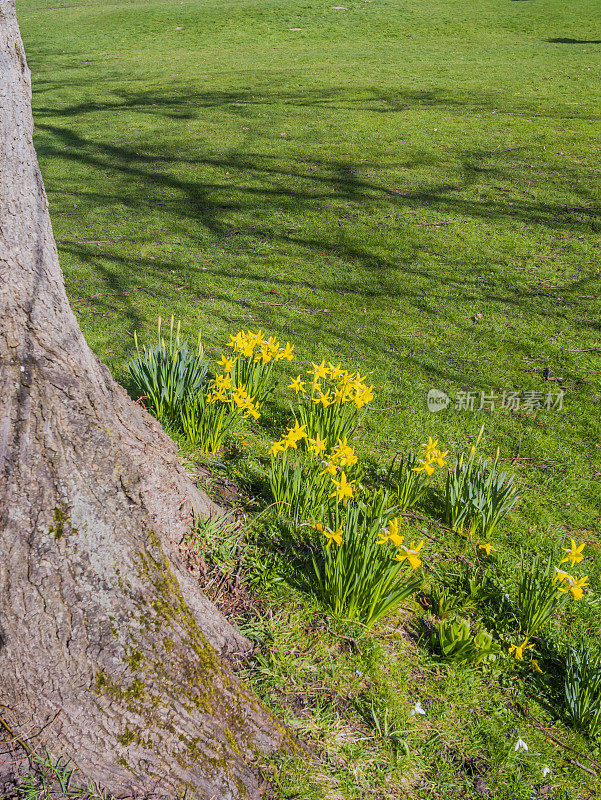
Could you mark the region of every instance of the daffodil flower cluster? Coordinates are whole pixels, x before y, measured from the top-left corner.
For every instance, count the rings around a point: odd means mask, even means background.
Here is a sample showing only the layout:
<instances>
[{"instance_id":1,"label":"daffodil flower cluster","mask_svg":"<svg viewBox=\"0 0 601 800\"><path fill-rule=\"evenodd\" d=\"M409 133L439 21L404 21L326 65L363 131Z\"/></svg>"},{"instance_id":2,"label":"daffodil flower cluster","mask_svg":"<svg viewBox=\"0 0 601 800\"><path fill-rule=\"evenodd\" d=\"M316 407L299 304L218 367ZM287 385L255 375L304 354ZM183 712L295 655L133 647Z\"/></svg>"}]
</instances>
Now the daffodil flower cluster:
<instances>
[{"instance_id":1,"label":"daffodil flower cluster","mask_svg":"<svg viewBox=\"0 0 601 800\"><path fill-rule=\"evenodd\" d=\"M249 395L245 386L232 387L232 381L229 375L221 374L216 376L209 392L206 397L207 404L211 405L218 402L231 404L232 408L238 410L248 417L258 420L260 416L258 404L253 402L254 398Z\"/></svg>"},{"instance_id":2,"label":"daffodil flower cluster","mask_svg":"<svg viewBox=\"0 0 601 800\"><path fill-rule=\"evenodd\" d=\"M429 437L427 444L422 445L423 449L422 457L418 458L414 453L410 452L402 456L400 463L397 465L395 457L388 471L386 478L387 484L396 496L398 506L401 512L413 506L420 500L427 488L427 477L434 474L436 466L443 468L446 464L445 458L449 451L442 452L438 447L438 441Z\"/></svg>"},{"instance_id":3,"label":"daffodil flower cluster","mask_svg":"<svg viewBox=\"0 0 601 800\"><path fill-rule=\"evenodd\" d=\"M530 639L527 636L519 645L512 644L509 648L509 652L514 658L517 661L523 662L526 656L530 658L530 664L532 671L536 674L542 674L542 670L537 659L533 658L528 652L534 648L534 644L529 643Z\"/></svg>"},{"instance_id":4,"label":"daffodil flower cluster","mask_svg":"<svg viewBox=\"0 0 601 800\"><path fill-rule=\"evenodd\" d=\"M353 403L359 410L367 405L373 398L373 386L367 386L365 379L361 377L359 373L350 373L339 366L334 366L330 361L326 367L325 360L319 364L312 363L312 368L307 371L307 375L312 376L311 387L312 401L316 404L320 403L325 407L335 404ZM296 387L302 383L299 377L289 386L297 391Z\"/></svg>"},{"instance_id":5,"label":"daffodil flower cluster","mask_svg":"<svg viewBox=\"0 0 601 800\"><path fill-rule=\"evenodd\" d=\"M270 449L271 455L275 457L281 452L283 453L291 448L296 450L299 442L307 438L306 425L300 425L298 421L295 421L295 425L288 429L287 435L283 437L281 441L277 441L273 443Z\"/></svg>"},{"instance_id":6,"label":"daffodil flower cluster","mask_svg":"<svg viewBox=\"0 0 601 800\"><path fill-rule=\"evenodd\" d=\"M368 386L364 378L358 373L351 373L340 367L323 361L319 364L312 363L312 367L307 372L308 378L304 378L299 374L287 387L295 392L299 405L299 415L310 436L324 440L330 445L340 439L350 437L357 427L359 420L359 410L363 409L374 399L373 386Z\"/></svg>"},{"instance_id":7,"label":"daffodil flower cluster","mask_svg":"<svg viewBox=\"0 0 601 800\"><path fill-rule=\"evenodd\" d=\"M337 546L341 546L343 542L344 524L341 523L335 530L321 523L312 524L312 527L324 536L327 542L326 547L328 547L334 542Z\"/></svg>"},{"instance_id":8,"label":"daffodil flower cluster","mask_svg":"<svg viewBox=\"0 0 601 800\"><path fill-rule=\"evenodd\" d=\"M214 453L221 447L227 435L231 432L242 417L251 417L256 420L260 417L258 406L243 386L233 387L230 376L224 373L216 376L207 393L200 392L187 402L181 412L181 422L184 433L192 445L206 452Z\"/></svg>"},{"instance_id":9,"label":"daffodil flower cluster","mask_svg":"<svg viewBox=\"0 0 601 800\"><path fill-rule=\"evenodd\" d=\"M430 477L435 471L435 467L443 468L447 463L444 459L448 454L448 450L443 452L437 447L438 443L438 439L434 441L430 436L427 444L421 445L424 449L423 457L419 461L419 465L412 469L416 472L424 472Z\"/></svg>"},{"instance_id":10,"label":"daffodil flower cluster","mask_svg":"<svg viewBox=\"0 0 601 800\"><path fill-rule=\"evenodd\" d=\"M294 426L288 428L282 439L273 443L270 448L272 459L269 475L272 494L282 511L290 516L302 515L322 509L328 505L331 500L344 503L355 494L355 480L349 480L347 473L358 461L354 448L347 443L346 437L338 441L328 453L326 441L318 436L314 438L308 436L305 425L296 420Z\"/></svg>"},{"instance_id":11,"label":"daffodil flower cluster","mask_svg":"<svg viewBox=\"0 0 601 800\"><path fill-rule=\"evenodd\" d=\"M555 579L559 584L559 591L564 593L571 592L575 601L579 601L583 597L584 589L588 587L588 576L577 578L564 571L557 569Z\"/></svg>"},{"instance_id":12,"label":"daffodil flower cluster","mask_svg":"<svg viewBox=\"0 0 601 800\"><path fill-rule=\"evenodd\" d=\"M556 566L554 581L559 584L559 591L566 593L571 592L573 596L574 600L578 601L583 597L584 589L588 587L588 575L578 578ZM578 546L572 537L570 548L562 548L567 555L560 561L560 565L568 562L572 568L581 562L584 558L583 551L585 546L584 542Z\"/></svg>"},{"instance_id":13,"label":"daffodil flower cluster","mask_svg":"<svg viewBox=\"0 0 601 800\"><path fill-rule=\"evenodd\" d=\"M245 358L252 358L256 361L265 365L272 361L286 360L291 361L294 356L294 346L287 342L285 347L281 347L279 342L273 337L269 337L264 340L262 330L255 333L249 330L245 332L241 331L234 335L230 335L230 341L227 347L232 347L234 352L239 354Z\"/></svg>"},{"instance_id":14,"label":"daffodil flower cluster","mask_svg":"<svg viewBox=\"0 0 601 800\"><path fill-rule=\"evenodd\" d=\"M354 482L348 480L344 471L342 471L339 477L339 480L333 478L335 489L330 493L329 497L336 499L336 502L346 502L347 499L353 497L354 490L353 485Z\"/></svg>"},{"instance_id":15,"label":"daffodil flower cluster","mask_svg":"<svg viewBox=\"0 0 601 800\"><path fill-rule=\"evenodd\" d=\"M577 545L573 538L570 548L564 548L566 556L561 562L559 567L554 566L551 557L544 562L536 555L529 564L522 555L521 575L516 600L520 630L528 636L535 634L550 620L554 613L566 603L569 595L576 601L581 600L588 585L588 576L577 577L560 566L568 561L572 569L583 560L584 544Z\"/></svg>"},{"instance_id":16,"label":"daffodil flower cluster","mask_svg":"<svg viewBox=\"0 0 601 800\"><path fill-rule=\"evenodd\" d=\"M420 565L419 552L423 544L412 542L411 547L403 549L403 537L398 536L398 519L387 521L390 512L380 507L372 500L349 502L344 508L337 505L327 511L326 521L311 525L322 535L317 542L321 544L319 556L312 558L318 594L324 605L336 615L348 619L354 619L368 626L392 611L421 586L421 579L412 571ZM388 541L399 546L399 557L392 557L389 549L381 544ZM403 570L405 560L412 570Z\"/></svg>"},{"instance_id":17,"label":"daffodil flower cluster","mask_svg":"<svg viewBox=\"0 0 601 800\"><path fill-rule=\"evenodd\" d=\"M279 361L291 361L294 357L294 346L287 342L284 347L272 336L265 338L262 331L254 332L250 331L240 331L230 337L230 341L227 346L232 348L233 353L231 358L222 355L219 364L225 373L230 375L233 385L239 387L243 385L254 400L259 408L276 385L272 372L273 365Z\"/></svg>"},{"instance_id":18,"label":"daffodil flower cluster","mask_svg":"<svg viewBox=\"0 0 601 800\"><path fill-rule=\"evenodd\" d=\"M418 543L413 539L408 547L404 544L405 538L399 534L399 519L396 517L389 521L387 527L383 528L379 535L378 544L383 544L390 543L398 550L394 560L401 562L406 562L412 570L418 569L421 565L420 552L424 544L423 540Z\"/></svg>"}]
</instances>

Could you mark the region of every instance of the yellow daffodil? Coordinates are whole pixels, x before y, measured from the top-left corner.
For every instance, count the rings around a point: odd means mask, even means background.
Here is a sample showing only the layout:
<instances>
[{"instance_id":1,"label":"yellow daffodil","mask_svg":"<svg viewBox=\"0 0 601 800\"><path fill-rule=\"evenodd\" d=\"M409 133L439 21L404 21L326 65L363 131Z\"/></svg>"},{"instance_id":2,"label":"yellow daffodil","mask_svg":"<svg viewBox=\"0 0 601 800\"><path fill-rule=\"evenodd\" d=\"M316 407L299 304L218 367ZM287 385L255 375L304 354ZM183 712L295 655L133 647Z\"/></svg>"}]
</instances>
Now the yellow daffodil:
<instances>
[{"instance_id":1,"label":"yellow daffodil","mask_svg":"<svg viewBox=\"0 0 601 800\"><path fill-rule=\"evenodd\" d=\"M484 550L487 556L491 556L491 552L495 550L495 548L493 548L489 542L485 542L478 545L478 549L480 549Z\"/></svg>"},{"instance_id":2,"label":"yellow daffodil","mask_svg":"<svg viewBox=\"0 0 601 800\"><path fill-rule=\"evenodd\" d=\"M392 543L396 548L401 548L404 542L404 536L399 536L399 520L397 516L389 522L387 530L387 537Z\"/></svg>"},{"instance_id":3,"label":"yellow daffodil","mask_svg":"<svg viewBox=\"0 0 601 800\"><path fill-rule=\"evenodd\" d=\"M347 444L347 439L345 436L343 440L339 439L337 444L332 451L332 460L343 466L356 464L358 460L353 447Z\"/></svg>"},{"instance_id":4,"label":"yellow daffodil","mask_svg":"<svg viewBox=\"0 0 601 800\"><path fill-rule=\"evenodd\" d=\"M364 385L357 388L356 393L354 400L355 404L358 408L362 408L366 405L373 400L374 395L372 389L373 391L373 386L368 387Z\"/></svg>"},{"instance_id":5,"label":"yellow daffodil","mask_svg":"<svg viewBox=\"0 0 601 800\"><path fill-rule=\"evenodd\" d=\"M341 525L334 531L328 528L324 528L322 532L328 541L326 546L329 546L333 541L337 546L341 545L343 540L342 535L344 531L344 527L345 526Z\"/></svg>"},{"instance_id":6,"label":"yellow daffodil","mask_svg":"<svg viewBox=\"0 0 601 800\"><path fill-rule=\"evenodd\" d=\"M232 347L236 351L240 351L244 345L245 341L244 335L242 332L238 332L235 336L230 334L230 342L225 346Z\"/></svg>"},{"instance_id":7,"label":"yellow daffodil","mask_svg":"<svg viewBox=\"0 0 601 800\"><path fill-rule=\"evenodd\" d=\"M533 672L537 673L542 674L542 670L539 665L538 661L536 659L532 659L531 661L531 665Z\"/></svg>"},{"instance_id":8,"label":"yellow daffodil","mask_svg":"<svg viewBox=\"0 0 601 800\"><path fill-rule=\"evenodd\" d=\"M574 539L572 537L571 542L571 549L562 548L568 555L559 563L562 564L570 561L570 566L573 567L582 561L584 557L582 554L585 545L583 542L581 545L577 546Z\"/></svg>"},{"instance_id":9,"label":"yellow daffodil","mask_svg":"<svg viewBox=\"0 0 601 800\"><path fill-rule=\"evenodd\" d=\"M430 476L435 472L435 470L430 461L423 461L423 460L419 462L420 466L413 468L413 471L420 472L426 472L427 475Z\"/></svg>"},{"instance_id":10,"label":"yellow daffodil","mask_svg":"<svg viewBox=\"0 0 601 800\"><path fill-rule=\"evenodd\" d=\"M328 462L326 467L325 468L321 473L322 475L329 474L333 476L337 475L337 469L336 465L331 462Z\"/></svg>"},{"instance_id":11,"label":"yellow daffodil","mask_svg":"<svg viewBox=\"0 0 601 800\"><path fill-rule=\"evenodd\" d=\"M524 651L533 648L534 645L528 643L528 638L526 638L521 645L510 645L509 652L514 655L514 659L522 661L524 657Z\"/></svg>"},{"instance_id":12,"label":"yellow daffodil","mask_svg":"<svg viewBox=\"0 0 601 800\"><path fill-rule=\"evenodd\" d=\"M428 444L421 444L425 451L425 454L426 460L430 454L437 449L438 439L434 440L430 437L428 437Z\"/></svg>"},{"instance_id":13,"label":"yellow daffodil","mask_svg":"<svg viewBox=\"0 0 601 800\"><path fill-rule=\"evenodd\" d=\"M275 355L276 360L285 360L289 361L293 360L294 356L294 346L287 342L285 348L279 350L279 352Z\"/></svg>"},{"instance_id":14,"label":"yellow daffodil","mask_svg":"<svg viewBox=\"0 0 601 800\"><path fill-rule=\"evenodd\" d=\"M287 388L293 389L297 395L299 391L303 391L305 387L303 382L301 379L300 375L293 379Z\"/></svg>"},{"instance_id":15,"label":"yellow daffodil","mask_svg":"<svg viewBox=\"0 0 601 800\"><path fill-rule=\"evenodd\" d=\"M562 583L566 581L570 584L574 583L574 578L568 573L555 567L556 574L554 578L554 582ZM562 591L568 591L567 588Z\"/></svg>"},{"instance_id":16,"label":"yellow daffodil","mask_svg":"<svg viewBox=\"0 0 601 800\"><path fill-rule=\"evenodd\" d=\"M326 441L319 438L319 434L315 439L309 438L309 449L317 456L321 455L325 451L326 447Z\"/></svg>"},{"instance_id":17,"label":"yellow daffodil","mask_svg":"<svg viewBox=\"0 0 601 800\"><path fill-rule=\"evenodd\" d=\"M418 544L413 540L410 544L409 548L403 545L401 545L400 549L395 558L399 561L407 560L411 568L412 569L416 569L420 566L422 562L419 555L424 543L423 540Z\"/></svg>"},{"instance_id":18,"label":"yellow daffodil","mask_svg":"<svg viewBox=\"0 0 601 800\"><path fill-rule=\"evenodd\" d=\"M334 400L331 395L331 391L328 389L326 393L322 393L317 397L312 400L316 404L321 403L324 408L332 404Z\"/></svg>"},{"instance_id":19,"label":"yellow daffodil","mask_svg":"<svg viewBox=\"0 0 601 800\"><path fill-rule=\"evenodd\" d=\"M232 397L233 401L238 408L245 408L247 405L247 400L244 396L239 393L235 393Z\"/></svg>"},{"instance_id":20,"label":"yellow daffodil","mask_svg":"<svg viewBox=\"0 0 601 800\"><path fill-rule=\"evenodd\" d=\"M344 374L344 372L341 368L339 363L335 368L332 363L328 362L329 375L332 380L336 380Z\"/></svg>"},{"instance_id":21,"label":"yellow daffodil","mask_svg":"<svg viewBox=\"0 0 601 800\"><path fill-rule=\"evenodd\" d=\"M235 352L239 352L246 357L252 357L255 347L261 345L263 341L263 336L261 331L255 334L250 331L241 331L234 335L230 335L230 342L227 346L233 348Z\"/></svg>"},{"instance_id":22,"label":"yellow daffodil","mask_svg":"<svg viewBox=\"0 0 601 800\"><path fill-rule=\"evenodd\" d=\"M223 373L230 373L232 369L235 359L233 358L228 359L225 355L222 355L219 361L218 360L218 365L222 367Z\"/></svg>"},{"instance_id":23,"label":"yellow daffodil","mask_svg":"<svg viewBox=\"0 0 601 800\"><path fill-rule=\"evenodd\" d=\"M325 364L325 361L323 361L318 365L312 362L313 370L308 370L308 374L314 375L314 382L322 378L326 378L328 374L328 369Z\"/></svg>"},{"instance_id":24,"label":"yellow daffodil","mask_svg":"<svg viewBox=\"0 0 601 800\"><path fill-rule=\"evenodd\" d=\"M300 426L297 420L294 428L289 428L285 440L288 446L297 449L298 442L307 437L306 431L304 430L306 426L304 425Z\"/></svg>"},{"instance_id":25,"label":"yellow daffodil","mask_svg":"<svg viewBox=\"0 0 601 800\"><path fill-rule=\"evenodd\" d=\"M448 450L444 452L437 450L433 453L434 457L433 460L439 468L443 468L447 462L443 460L448 454Z\"/></svg>"},{"instance_id":26,"label":"yellow daffodil","mask_svg":"<svg viewBox=\"0 0 601 800\"><path fill-rule=\"evenodd\" d=\"M347 393L345 387L336 387L334 394L334 401L341 404L347 401Z\"/></svg>"},{"instance_id":27,"label":"yellow daffodil","mask_svg":"<svg viewBox=\"0 0 601 800\"><path fill-rule=\"evenodd\" d=\"M570 586L570 590L573 594L574 600L579 601L583 596L583 589L588 586L588 575L581 578L572 582Z\"/></svg>"},{"instance_id":28,"label":"yellow daffodil","mask_svg":"<svg viewBox=\"0 0 601 800\"><path fill-rule=\"evenodd\" d=\"M343 501L353 496L353 482L347 480L345 473L342 470L339 481L334 480L333 482L337 488L328 496L335 497L337 501Z\"/></svg>"},{"instance_id":29,"label":"yellow daffodil","mask_svg":"<svg viewBox=\"0 0 601 800\"><path fill-rule=\"evenodd\" d=\"M270 352L268 347L262 346L260 351L255 358L255 362L261 361L263 365L268 364L272 359L272 355Z\"/></svg>"},{"instance_id":30,"label":"yellow daffodil","mask_svg":"<svg viewBox=\"0 0 601 800\"><path fill-rule=\"evenodd\" d=\"M215 377L214 382L214 387L219 390L219 389L224 390L231 389L232 385L231 382L231 378L229 375L221 374Z\"/></svg>"},{"instance_id":31,"label":"yellow daffodil","mask_svg":"<svg viewBox=\"0 0 601 800\"><path fill-rule=\"evenodd\" d=\"M273 336L269 336L267 340L263 341L262 346L266 347L271 355L274 356L280 349L280 344Z\"/></svg>"},{"instance_id":32,"label":"yellow daffodil","mask_svg":"<svg viewBox=\"0 0 601 800\"><path fill-rule=\"evenodd\" d=\"M388 536L389 539L395 547L400 548L403 546L404 540L404 536L393 533Z\"/></svg>"}]
</instances>

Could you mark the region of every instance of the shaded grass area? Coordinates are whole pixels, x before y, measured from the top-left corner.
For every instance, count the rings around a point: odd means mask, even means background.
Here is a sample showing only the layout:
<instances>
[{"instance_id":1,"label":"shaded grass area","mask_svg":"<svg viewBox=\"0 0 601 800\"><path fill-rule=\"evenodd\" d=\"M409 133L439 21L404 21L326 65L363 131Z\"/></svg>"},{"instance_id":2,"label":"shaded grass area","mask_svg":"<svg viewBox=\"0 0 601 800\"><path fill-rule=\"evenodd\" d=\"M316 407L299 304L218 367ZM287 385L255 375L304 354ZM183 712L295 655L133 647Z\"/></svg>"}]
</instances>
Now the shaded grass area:
<instances>
[{"instance_id":1,"label":"shaded grass area","mask_svg":"<svg viewBox=\"0 0 601 800\"><path fill-rule=\"evenodd\" d=\"M298 347L287 375L297 375L307 360L332 359L370 376L378 396L359 438L361 450L381 463L432 434L454 453L474 440L483 422L486 427L484 450L492 455L497 445L526 490L526 498L499 534L499 559L515 560L520 548L548 552L573 535L590 545L592 590L598 594L598 529L601 483L600 167L599 119L601 50L596 2L586 0L571 8L562 3L429 0L423 3L351 0L342 11L315 0L289 0L285 3L132 0L126 2L22 0L18 13L32 74L36 142L69 297L89 343L120 380L134 329L146 339L154 334L157 316L176 315L192 339L200 328L207 349L217 356L237 328L260 328ZM357 723L336 722L336 709L308 715L326 741L338 730L354 742L340 763L323 767L327 788L303 789L303 767L291 767L287 796L382 796L432 796L476 783L478 774L463 784L450 750L502 761L514 723L500 690L489 690L494 708L481 724L470 711L483 691L479 677L451 672L441 679L436 715L409 737L421 755L380 783L392 762L348 731ZM460 391L483 391L566 391L563 410L529 412L427 410L425 395L435 387L455 398ZM407 725L407 676L439 669L391 636L373 668L399 661L393 679ZM273 397L270 414L247 435L249 453L264 456L267 436L277 436L288 402L282 391ZM490 782L499 797L531 797L534 784L514 762ZM595 607L583 605L567 625L572 635L598 636L599 626ZM586 772L566 765L561 784L584 797L595 782ZM353 748L366 746L369 779L341 779L355 759ZM277 636L294 638L301 622L291 619ZM444 731L436 746L426 744L436 724ZM300 682L303 664L282 671ZM289 645L275 637L273 651L282 655ZM335 647L327 635L318 647ZM489 720L508 714L496 728Z\"/></svg>"}]
</instances>

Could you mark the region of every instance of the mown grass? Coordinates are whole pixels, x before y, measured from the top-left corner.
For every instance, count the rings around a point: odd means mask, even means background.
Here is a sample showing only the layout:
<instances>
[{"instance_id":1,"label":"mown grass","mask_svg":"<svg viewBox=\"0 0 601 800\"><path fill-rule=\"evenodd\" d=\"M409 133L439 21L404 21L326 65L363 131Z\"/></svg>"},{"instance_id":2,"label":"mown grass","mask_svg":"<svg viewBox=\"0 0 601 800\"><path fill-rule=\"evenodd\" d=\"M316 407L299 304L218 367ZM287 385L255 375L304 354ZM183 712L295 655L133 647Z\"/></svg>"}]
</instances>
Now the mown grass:
<instances>
[{"instance_id":1,"label":"mown grass","mask_svg":"<svg viewBox=\"0 0 601 800\"><path fill-rule=\"evenodd\" d=\"M568 6L558 0L492 2L342 0L343 11L315 0L245 1L81 0L64 4L47 0L21 0L18 13L32 74L37 147L69 297L90 345L122 381L134 330L148 340L159 316L176 315L192 339L200 328L207 349L217 355L237 328L261 328L298 347L287 375L297 375L300 361L332 359L370 376L378 397L358 439L362 453L381 463L432 434L454 453L468 445L485 423L484 451L492 455L498 444L527 493L497 538L502 563L517 563L519 550L550 552L572 536L587 542L594 596L599 591L601 332L599 295L601 34L595 0ZM524 730L508 704L506 687L488 687L478 673L442 667L411 639L383 628L350 653L340 653L342 640L326 630L309 633L313 611L301 597L287 603L275 593L276 617L258 637L277 665L251 675L276 705L279 682L308 697L304 713L285 712L325 753L309 780L306 764L277 767L281 797L430 796L476 791L476 767L465 768L465 754L488 761L483 780L495 797L531 797L537 790L538 759L512 756L514 729ZM460 390L566 391L563 410L531 412L428 412L424 396L434 386L455 397ZM598 782L539 732L526 731L551 767L555 796L592 796ZM388 703L407 733L407 750L395 760L354 708L352 698L366 693L377 703ZM235 467L242 482L255 481L248 459L265 454L267 437L279 434L287 406L283 393L275 393L270 413L253 429ZM558 626L557 641L599 634L598 611L584 602ZM407 716L415 691L433 698L427 717L417 722ZM589 745L558 728L579 749Z\"/></svg>"}]
</instances>

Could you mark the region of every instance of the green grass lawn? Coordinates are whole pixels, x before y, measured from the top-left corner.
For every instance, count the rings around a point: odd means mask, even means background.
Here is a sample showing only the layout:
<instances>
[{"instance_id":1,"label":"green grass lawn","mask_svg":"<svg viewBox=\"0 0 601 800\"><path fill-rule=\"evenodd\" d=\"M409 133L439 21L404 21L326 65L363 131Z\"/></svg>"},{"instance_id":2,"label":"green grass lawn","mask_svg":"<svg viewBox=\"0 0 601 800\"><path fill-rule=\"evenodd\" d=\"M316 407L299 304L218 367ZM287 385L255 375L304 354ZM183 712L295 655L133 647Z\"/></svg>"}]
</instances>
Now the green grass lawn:
<instances>
[{"instance_id":1,"label":"green grass lawn","mask_svg":"<svg viewBox=\"0 0 601 800\"><path fill-rule=\"evenodd\" d=\"M492 455L497 447L525 490L525 498L498 535L499 560L516 565L520 551L551 553L573 537L588 544L591 595L563 618L554 634L559 644L599 636L601 455L600 177L601 25L597 1L523 0L422 0L339 0L342 10L318 0L187 0L183 3L160 0L20 0L19 19L33 78L35 139L69 297L90 345L122 381L134 330L147 341L155 332L157 317L175 315L192 339L200 330L209 353L219 356L235 330L260 328L296 345L297 359L282 370L290 377L323 357L368 374L377 394L358 441L361 452L382 464L432 435L454 454L470 444L484 423L483 452ZM416 620L381 626L357 648L347 645L299 593L294 601L273 597L274 617L257 632L265 655L247 677L319 753L308 778L306 763L291 761L273 767L274 797L317 798L482 796L483 786L496 798L593 797L601 782L511 706L519 697L480 673L441 666L408 631ZM458 392L487 392L555 392L565 391L563 410L456 410ZM389 708L401 720L406 747L395 756L353 700L357 696ZM284 424L284 392L275 395L268 415L248 433L247 452L255 459ZM581 753L595 749L531 699L530 713ZM435 415L427 410L426 393L433 387L449 393L451 406ZM407 715L416 699L429 697L428 714L418 720ZM518 734L532 745L528 754L513 753ZM554 771L542 780L541 763Z\"/></svg>"}]
</instances>

